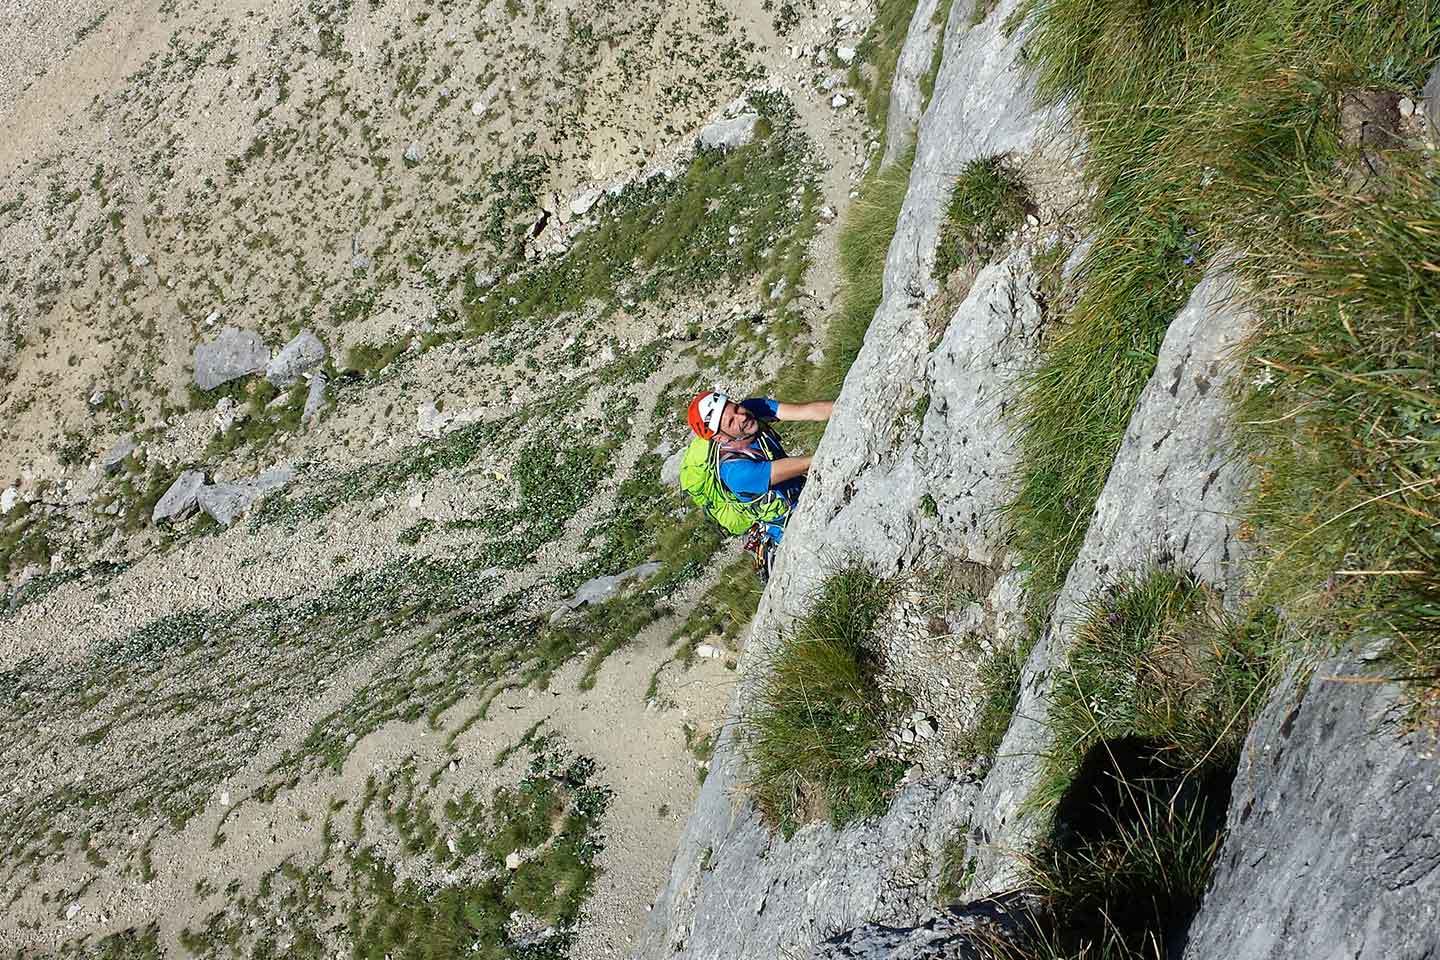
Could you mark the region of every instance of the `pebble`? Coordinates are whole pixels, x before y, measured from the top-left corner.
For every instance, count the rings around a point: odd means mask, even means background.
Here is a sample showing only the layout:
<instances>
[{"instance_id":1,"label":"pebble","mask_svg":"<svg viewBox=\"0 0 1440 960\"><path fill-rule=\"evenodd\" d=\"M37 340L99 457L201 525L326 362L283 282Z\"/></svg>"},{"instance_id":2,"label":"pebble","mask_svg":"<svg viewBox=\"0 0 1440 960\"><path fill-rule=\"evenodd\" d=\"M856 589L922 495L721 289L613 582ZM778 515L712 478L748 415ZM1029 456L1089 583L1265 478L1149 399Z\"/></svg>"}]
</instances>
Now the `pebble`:
<instances>
[{"instance_id":1,"label":"pebble","mask_svg":"<svg viewBox=\"0 0 1440 960\"><path fill-rule=\"evenodd\" d=\"M222 790L219 797L220 805L228 807L230 804L230 795L228 791Z\"/></svg>"},{"instance_id":2,"label":"pebble","mask_svg":"<svg viewBox=\"0 0 1440 960\"><path fill-rule=\"evenodd\" d=\"M66 910L66 920L72 920L79 914L81 907L79 903L72 903Z\"/></svg>"},{"instance_id":3,"label":"pebble","mask_svg":"<svg viewBox=\"0 0 1440 960\"><path fill-rule=\"evenodd\" d=\"M856 56L856 48L848 46L838 46L835 51L838 59L843 63L848 64L852 63Z\"/></svg>"},{"instance_id":4,"label":"pebble","mask_svg":"<svg viewBox=\"0 0 1440 960\"><path fill-rule=\"evenodd\" d=\"M1415 101L1408 97L1402 97L1399 102L1399 111L1403 117L1410 117L1414 115L1416 111L1416 105Z\"/></svg>"},{"instance_id":5,"label":"pebble","mask_svg":"<svg viewBox=\"0 0 1440 960\"><path fill-rule=\"evenodd\" d=\"M506 858L506 866L508 870L513 871L517 870L523 863L523 859L518 851L512 851Z\"/></svg>"},{"instance_id":6,"label":"pebble","mask_svg":"<svg viewBox=\"0 0 1440 960\"><path fill-rule=\"evenodd\" d=\"M831 101L831 106L834 108L839 109L848 105L849 101L843 94L836 94Z\"/></svg>"},{"instance_id":7,"label":"pebble","mask_svg":"<svg viewBox=\"0 0 1440 960\"><path fill-rule=\"evenodd\" d=\"M724 651L717 647L711 644L699 644L695 649L695 655L700 658L707 659L718 659L724 656Z\"/></svg>"}]
</instances>

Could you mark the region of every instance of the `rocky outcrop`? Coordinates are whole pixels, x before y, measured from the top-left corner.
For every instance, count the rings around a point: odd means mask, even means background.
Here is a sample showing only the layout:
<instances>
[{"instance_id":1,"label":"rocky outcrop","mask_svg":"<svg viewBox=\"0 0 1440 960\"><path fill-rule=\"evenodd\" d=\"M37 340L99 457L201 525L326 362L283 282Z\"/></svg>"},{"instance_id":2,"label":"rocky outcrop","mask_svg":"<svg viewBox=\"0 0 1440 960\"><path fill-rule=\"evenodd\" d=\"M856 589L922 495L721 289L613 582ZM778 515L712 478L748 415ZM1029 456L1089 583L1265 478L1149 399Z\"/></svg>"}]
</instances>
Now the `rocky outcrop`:
<instances>
[{"instance_id":1,"label":"rocky outcrop","mask_svg":"<svg viewBox=\"0 0 1440 960\"><path fill-rule=\"evenodd\" d=\"M990 960L1003 956L1025 956L1034 943L1036 928L1035 915L1043 910L1038 898L1020 893L1002 897L988 898L933 913L914 926L893 927L882 924L866 924L826 940L813 953L814 960Z\"/></svg>"},{"instance_id":2,"label":"rocky outcrop","mask_svg":"<svg viewBox=\"0 0 1440 960\"><path fill-rule=\"evenodd\" d=\"M195 386L202 390L211 390L226 383L264 370L270 358L269 350L257 333L227 325L215 339L196 346L193 357Z\"/></svg>"},{"instance_id":3,"label":"rocky outcrop","mask_svg":"<svg viewBox=\"0 0 1440 960\"><path fill-rule=\"evenodd\" d=\"M1018 815L1050 743L1048 726L1049 678L1069 648L1073 630L1087 600L1111 579L1166 558L1232 596L1241 574L1242 546L1237 535L1246 470L1230 442L1228 382L1234 370L1226 360L1248 331L1248 316L1234 304L1231 285L1218 269L1203 279L1169 327L1155 370L1143 391L1089 524L1087 535L1058 598L1048 626L1025 668L1020 704L977 803L970 853L975 859L977 888L992 893L1014 884L1019 863L1013 854L1031 841L1042 818Z\"/></svg>"},{"instance_id":4,"label":"rocky outcrop","mask_svg":"<svg viewBox=\"0 0 1440 960\"><path fill-rule=\"evenodd\" d=\"M1398 684L1377 682L1376 671L1363 657L1344 657L1323 663L1308 678L1287 677L1250 732L1234 784L1228 816L1228 832L1205 902L1191 929L1184 960L1288 960L1341 956L1363 960L1418 960L1440 956L1440 747L1432 732L1415 731L1407 722Z\"/></svg>"},{"instance_id":5,"label":"rocky outcrop","mask_svg":"<svg viewBox=\"0 0 1440 960\"><path fill-rule=\"evenodd\" d=\"M890 93L882 165L888 165L900 157L911 145L925 105L925 97L921 82L931 68L936 46L941 41L945 26L937 17L939 0L918 0L897 63L894 81ZM961 0L953 6L971 8L976 0Z\"/></svg>"},{"instance_id":6,"label":"rocky outcrop","mask_svg":"<svg viewBox=\"0 0 1440 960\"><path fill-rule=\"evenodd\" d=\"M1019 629L1017 575L1005 564L998 512L1015 445L1001 414L1014 377L1033 360L1043 317L1028 254L1022 249L978 273L964 298L937 322L927 311L935 246L955 170L971 158L1033 149L1058 111L1035 108L1017 58L1023 36L1005 37L998 27L1012 1L987 23L971 28L958 3L946 36L946 54L932 102L921 123L914 172L888 257L882 302L816 454L816 468L751 631L746 664L762 657L771 638L823 576L825 558L850 551L884 573L906 568L930 547L1001 569L989 602L999 602L998 630ZM655 905L636 957L721 960L808 953L824 937L867 921L919 916L928 908L944 847L970 816L976 787L942 772L920 773L900 791L887 817L837 832L822 824L803 828L789 841L778 839L739 795L744 781L733 724L725 724L700 800L681 840L669 882ZM938 505L938 517L929 518L921 508L928 494ZM917 402L929 394L929 408L917 424ZM749 688L743 664L739 703Z\"/></svg>"}]
</instances>

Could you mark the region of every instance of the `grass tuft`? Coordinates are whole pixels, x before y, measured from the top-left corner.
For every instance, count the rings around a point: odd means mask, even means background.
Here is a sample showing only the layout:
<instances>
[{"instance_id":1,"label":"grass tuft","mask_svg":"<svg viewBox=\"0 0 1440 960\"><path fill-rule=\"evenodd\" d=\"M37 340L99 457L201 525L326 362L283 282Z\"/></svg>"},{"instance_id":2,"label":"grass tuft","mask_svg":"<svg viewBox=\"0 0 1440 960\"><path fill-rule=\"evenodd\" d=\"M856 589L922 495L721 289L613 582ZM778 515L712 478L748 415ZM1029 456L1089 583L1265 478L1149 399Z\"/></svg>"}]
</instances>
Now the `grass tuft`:
<instances>
[{"instance_id":1,"label":"grass tuft","mask_svg":"<svg viewBox=\"0 0 1440 960\"><path fill-rule=\"evenodd\" d=\"M897 760L881 758L880 751L887 745L888 719L876 681L878 666L873 648L873 627L890 600L891 586L856 563L848 563L830 576L810 603L810 612L783 637L762 667L763 678L749 713L744 718L744 749L752 771L748 788L766 821L789 837L804 823L825 818L836 828L883 811L901 771Z\"/></svg>"},{"instance_id":2,"label":"grass tuft","mask_svg":"<svg viewBox=\"0 0 1440 960\"><path fill-rule=\"evenodd\" d=\"M945 220L940 233L933 272L936 279L942 279L953 271L972 262L982 263L992 258L1010 235L1023 223L1030 202L1021 176L1003 155L970 160L962 169L953 186Z\"/></svg>"}]
</instances>

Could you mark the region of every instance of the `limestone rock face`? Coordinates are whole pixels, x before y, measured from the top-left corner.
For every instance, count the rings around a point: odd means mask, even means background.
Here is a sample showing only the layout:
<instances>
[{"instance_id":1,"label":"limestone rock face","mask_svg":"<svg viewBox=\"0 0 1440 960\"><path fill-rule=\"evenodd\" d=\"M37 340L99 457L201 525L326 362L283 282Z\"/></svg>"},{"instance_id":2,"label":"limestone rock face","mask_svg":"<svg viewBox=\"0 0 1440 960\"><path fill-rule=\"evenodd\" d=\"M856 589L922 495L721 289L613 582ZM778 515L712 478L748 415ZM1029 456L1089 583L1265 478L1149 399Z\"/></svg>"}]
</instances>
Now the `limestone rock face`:
<instances>
[{"instance_id":1,"label":"limestone rock face","mask_svg":"<svg viewBox=\"0 0 1440 960\"><path fill-rule=\"evenodd\" d=\"M1040 908L1037 898L1023 894L1012 894L1004 897L990 898L932 913L913 926L895 927L876 923L866 924L826 940L814 951L813 960L987 960L999 956L1028 956L1035 928L1033 916Z\"/></svg>"},{"instance_id":2,"label":"limestone rock face","mask_svg":"<svg viewBox=\"0 0 1440 960\"><path fill-rule=\"evenodd\" d=\"M264 370L270 359L269 351L258 334L252 331L244 331L232 326L226 326L214 340L198 345L195 349L193 359L195 385L202 390L211 390L223 384Z\"/></svg>"},{"instance_id":3,"label":"limestone rock face","mask_svg":"<svg viewBox=\"0 0 1440 960\"><path fill-rule=\"evenodd\" d=\"M303 375L315 369L324 362L326 351L324 345L314 333L308 329L301 331L270 360L265 369L266 378L277 388L287 388L301 379Z\"/></svg>"},{"instance_id":4,"label":"limestone rock face","mask_svg":"<svg viewBox=\"0 0 1440 960\"><path fill-rule=\"evenodd\" d=\"M1231 957L1264 960L1344 956L1369 960L1433 957L1440 953L1440 759L1432 735L1408 729L1395 684L1354 681L1374 672L1361 658L1348 657L1321 664L1308 679L1287 676L1249 734L1232 792L1227 835L1203 906L1192 926L1184 960L1218 960Z\"/></svg>"},{"instance_id":5,"label":"limestone rock face","mask_svg":"<svg viewBox=\"0 0 1440 960\"><path fill-rule=\"evenodd\" d=\"M977 803L972 850L977 864L976 879L981 891L1007 890L1017 882L1018 861L1011 853L1029 843L1042 825L1037 818L1020 819L1021 805L1038 776L1041 759L1050 744L1048 722L1050 676L1063 661L1087 598L1118 575L1138 571L1166 557L1232 597L1241 573L1242 548L1237 536L1243 489L1248 476L1229 439L1228 381L1234 370L1225 360L1248 332L1248 316L1232 304L1230 282L1218 270L1202 280L1168 329L1155 371L1143 390L1089 524L1086 538L1057 599L1050 623L1025 668L1019 706Z\"/></svg>"},{"instance_id":6,"label":"limestone rock face","mask_svg":"<svg viewBox=\"0 0 1440 960\"><path fill-rule=\"evenodd\" d=\"M946 24L935 22L938 0L919 0L910 21L908 31L897 62L895 77L890 93L882 164L892 163L904 153L912 142L924 107L924 94L920 87L920 80L930 68L935 48L941 41ZM963 11L972 4L963 2L952 6Z\"/></svg>"},{"instance_id":7,"label":"limestone rock face","mask_svg":"<svg viewBox=\"0 0 1440 960\"><path fill-rule=\"evenodd\" d=\"M744 704L752 684L747 671L824 574L826 557L850 550L883 574L907 568L927 543L939 542L947 552L1002 567L992 592L997 630L1019 630L1017 574L1002 563L1004 542L998 514L1014 444L1001 409L1015 375L1033 362L1043 317L1028 254L1022 249L978 273L968 293L939 320L944 334L933 344L926 304L936 289L930 268L954 172L973 157L1030 150L1059 109L1038 109L1016 60L1024 32L1007 39L998 28L1015 2L1008 0L988 23L951 32L934 97L920 125L916 164L886 265L883 299L818 449L805 497L791 522L772 579L753 624L735 697ZM669 881L657 900L634 956L648 960L723 960L809 954L821 939L866 921L917 917L926 912L943 850L969 817L977 786L939 773L919 776L900 790L887 816L837 832L822 824L806 826L789 841L776 837L741 796L745 778L733 723L723 726L706 782L679 846ZM929 518L921 508L927 493L939 504L939 518ZM915 422L916 401L930 395L923 420Z\"/></svg>"}]
</instances>

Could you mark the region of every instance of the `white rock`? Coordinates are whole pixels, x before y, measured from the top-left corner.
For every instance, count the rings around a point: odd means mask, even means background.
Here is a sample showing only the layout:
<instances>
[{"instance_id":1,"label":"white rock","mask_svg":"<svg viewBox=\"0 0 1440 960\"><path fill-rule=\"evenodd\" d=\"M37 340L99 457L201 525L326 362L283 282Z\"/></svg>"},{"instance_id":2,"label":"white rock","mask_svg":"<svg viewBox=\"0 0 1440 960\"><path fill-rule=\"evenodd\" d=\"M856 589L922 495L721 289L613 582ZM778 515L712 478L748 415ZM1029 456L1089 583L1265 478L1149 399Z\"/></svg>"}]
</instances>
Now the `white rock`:
<instances>
[{"instance_id":1,"label":"white rock","mask_svg":"<svg viewBox=\"0 0 1440 960\"><path fill-rule=\"evenodd\" d=\"M11 486L0 492L0 515L8 514L17 504L19 495L18 488Z\"/></svg>"},{"instance_id":2,"label":"white rock","mask_svg":"<svg viewBox=\"0 0 1440 960\"><path fill-rule=\"evenodd\" d=\"M836 219L837 213L835 209L828 205L821 208L818 215L823 222L832 222Z\"/></svg>"},{"instance_id":3,"label":"white rock","mask_svg":"<svg viewBox=\"0 0 1440 960\"><path fill-rule=\"evenodd\" d=\"M453 838L447 838L446 845L449 852L453 855L458 854L458 846Z\"/></svg>"},{"instance_id":4,"label":"white rock","mask_svg":"<svg viewBox=\"0 0 1440 960\"><path fill-rule=\"evenodd\" d=\"M849 100L842 94L836 94L831 101L831 107L838 109L843 108L849 104Z\"/></svg>"},{"instance_id":5,"label":"white rock","mask_svg":"<svg viewBox=\"0 0 1440 960\"><path fill-rule=\"evenodd\" d=\"M697 142L701 147L724 152L736 150L748 144L753 140L759 120L758 114L746 113L734 118L717 121L703 128L698 135Z\"/></svg>"},{"instance_id":6,"label":"white rock","mask_svg":"<svg viewBox=\"0 0 1440 960\"><path fill-rule=\"evenodd\" d=\"M1399 110L1402 116L1407 118L1413 116L1416 111L1416 105L1415 101L1408 97L1402 97L1399 101Z\"/></svg>"},{"instance_id":7,"label":"white rock","mask_svg":"<svg viewBox=\"0 0 1440 960\"><path fill-rule=\"evenodd\" d=\"M696 656L705 659L718 659L724 657L724 651L714 645L701 643L695 649Z\"/></svg>"},{"instance_id":8,"label":"white rock","mask_svg":"<svg viewBox=\"0 0 1440 960\"><path fill-rule=\"evenodd\" d=\"M418 164L425 158L426 151L425 147L418 142L412 142L407 146L403 156L405 161L411 164Z\"/></svg>"},{"instance_id":9,"label":"white rock","mask_svg":"<svg viewBox=\"0 0 1440 960\"><path fill-rule=\"evenodd\" d=\"M572 214L577 217L583 216L593 208L603 194L601 188L592 188L581 192L571 199L569 207Z\"/></svg>"},{"instance_id":10,"label":"white rock","mask_svg":"<svg viewBox=\"0 0 1440 960\"><path fill-rule=\"evenodd\" d=\"M73 920L79 914L81 907L79 903L73 903L66 909L66 921Z\"/></svg>"},{"instance_id":11,"label":"white rock","mask_svg":"<svg viewBox=\"0 0 1440 960\"><path fill-rule=\"evenodd\" d=\"M517 870L523 863L523 859L521 855L518 851L512 851L506 858L506 866L508 870L513 871Z\"/></svg>"},{"instance_id":12,"label":"white rock","mask_svg":"<svg viewBox=\"0 0 1440 960\"><path fill-rule=\"evenodd\" d=\"M937 731L936 725L930 720L926 719L917 724L915 728L915 733L917 737L924 740L928 740L934 737Z\"/></svg>"},{"instance_id":13,"label":"white rock","mask_svg":"<svg viewBox=\"0 0 1440 960\"><path fill-rule=\"evenodd\" d=\"M916 736L914 731L906 727L901 733L900 736L901 741L906 744L914 744Z\"/></svg>"},{"instance_id":14,"label":"white rock","mask_svg":"<svg viewBox=\"0 0 1440 960\"><path fill-rule=\"evenodd\" d=\"M211 327L221 318L221 314L219 310L212 310L206 317L204 321L205 327Z\"/></svg>"},{"instance_id":15,"label":"white rock","mask_svg":"<svg viewBox=\"0 0 1440 960\"><path fill-rule=\"evenodd\" d=\"M471 111L474 116L479 117L484 114L486 107L482 101L477 100L472 103Z\"/></svg>"},{"instance_id":16,"label":"white rock","mask_svg":"<svg viewBox=\"0 0 1440 960\"><path fill-rule=\"evenodd\" d=\"M418 510L423 506L425 498L425 492L422 490L417 490L409 499L407 504L410 510Z\"/></svg>"},{"instance_id":17,"label":"white rock","mask_svg":"<svg viewBox=\"0 0 1440 960\"><path fill-rule=\"evenodd\" d=\"M838 46L835 51L837 58L843 63L848 64L852 63L856 56L857 51L854 47L846 46Z\"/></svg>"},{"instance_id":18,"label":"white rock","mask_svg":"<svg viewBox=\"0 0 1440 960\"><path fill-rule=\"evenodd\" d=\"M458 763L452 759L448 765L448 769L450 773L454 773L458 771Z\"/></svg>"},{"instance_id":19,"label":"white rock","mask_svg":"<svg viewBox=\"0 0 1440 960\"><path fill-rule=\"evenodd\" d=\"M451 418L447 415L441 413L434 401L417 405L417 430L423 437L438 437L443 433Z\"/></svg>"},{"instance_id":20,"label":"white rock","mask_svg":"<svg viewBox=\"0 0 1440 960\"><path fill-rule=\"evenodd\" d=\"M219 801L222 806L230 806L230 795L228 790L222 790L219 797Z\"/></svg>"}]
</instances>

